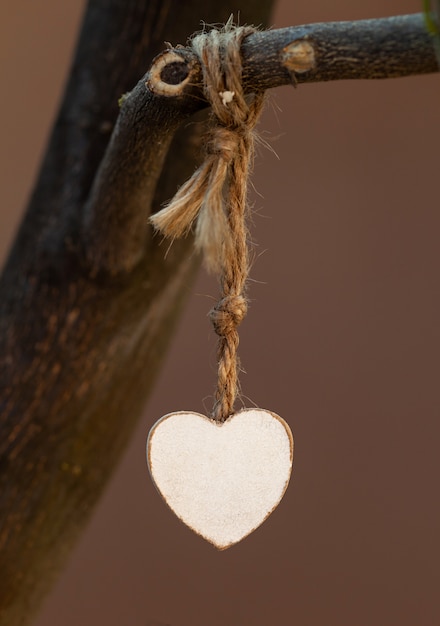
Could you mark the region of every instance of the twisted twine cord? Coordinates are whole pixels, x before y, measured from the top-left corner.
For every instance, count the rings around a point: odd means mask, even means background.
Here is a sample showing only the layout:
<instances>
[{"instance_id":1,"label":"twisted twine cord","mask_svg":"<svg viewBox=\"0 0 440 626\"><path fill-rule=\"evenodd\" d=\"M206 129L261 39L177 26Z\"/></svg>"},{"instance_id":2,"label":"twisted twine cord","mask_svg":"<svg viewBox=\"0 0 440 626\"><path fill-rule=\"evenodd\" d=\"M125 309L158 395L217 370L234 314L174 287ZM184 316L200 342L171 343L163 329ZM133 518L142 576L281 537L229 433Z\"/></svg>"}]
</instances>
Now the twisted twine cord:
<instances>
[{"instance_id":1,"label":"twisted twine cord","mask_svg":"<svg viewBox=\"0 0 440 626\"><path fill-rule=\"evenodd\" d=\"M205 95L212 107L212 125L207 137L205 160L188 181L184 183L167 206L150 219L155 228L168 237L176 238L186 234L196 219L196 247L202 250L207 267L220 275L221 298L210 313L210 318L218 337L218 377L212 418L223 423L233 412L234 404L239 391L239 362L237 354L239 339L237 328L247 313L245 289L249 268L246 221L247 199L247 183L254 152L254 129L263 108L263 94L254 94L251 99L246 99L243 92L240 47L243 38L256 30L251 27L234 27L230 20L222 29L200 34L192 40L192 47L202 66Z\"/></svg>"}]
</instances>

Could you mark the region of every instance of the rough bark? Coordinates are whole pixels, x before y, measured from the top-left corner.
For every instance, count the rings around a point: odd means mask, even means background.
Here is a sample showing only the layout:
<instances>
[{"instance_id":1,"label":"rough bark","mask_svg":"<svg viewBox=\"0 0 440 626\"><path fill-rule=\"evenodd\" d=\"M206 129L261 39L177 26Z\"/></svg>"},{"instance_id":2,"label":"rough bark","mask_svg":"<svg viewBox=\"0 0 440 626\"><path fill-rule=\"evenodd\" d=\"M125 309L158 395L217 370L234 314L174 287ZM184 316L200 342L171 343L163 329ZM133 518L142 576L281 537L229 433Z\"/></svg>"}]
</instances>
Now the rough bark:
<instances>
[{"instance_id":1,"label":"rough bark","mask_svg":"<svg viewBox=\"0 0 440 626\"><path fill-rule=\"evenodd\" d=\"M5 268L0 289L0 625L13 626L29 622L52 583L108 480L142 411L181 306L198 263L189 240L176 245L165 258L163 246L143 230L146 239L135 241L145 250L136 268L116 276L92 274L84 255L83 221L87 199L119 112L117 100L143 76L152 58L164 47L164 40L185 44L188 35L200 28L200 20L219 22L227 20L234 7L228 2L190 0L182 4L179 0L90 0L85 13L77 50L61 108L29 207ZM150 149L150 162L143 161L137 179L125 162L136 158L134 145L127 142L117 166L125 185L142 209L142 219L172 193L193 170L198 137L197 126L177 136L167 165L156 188L166 150L157 149L163 122L157 128L153 119L147 126L135 118L130 121L132 138ZM242 18L249 22L267 23L272 0L246 0L242 5ZM114 251L123 266L129 248ZM168 144L178 125L171 117L172 130L165 139ZM125 230L123 213L116 227ZM120 197L114 185L109 199ZM141 178L147 183L140 189L136 188ZM94 240L90 225L86 239Z\"/></svg>"},{"instance_id":2,"label":"rough bark","mask_svg":"<svg viewBox=\"0 0 440 626\"><path fill-rule=\"evenodd\" d=\"M197 62L190 49L175 49L194 80L184 83L179 97L166 97L145 86L152 74L146 75L124 100L115 129L111 132L118 114L117 99L143 75L150 59L163 47L162 40L184 43L188 34L199 27L200 17L209 22L226 21L231 11L227 3L217 9L217 2L180 1L113 0L105 3L91 0L88 6L69 83L37 185L0 284L0 572L0 624L12 626L28 622L59 569L116 464L143 407L198 260L193 253L190 239L174 244L168 254L147 225L147 218L193 169L198 126L175 136L171 157L166 159L168 147L181 123L204 106ZM353 23L321 24L257 33L248 37L243 44L244 81L249 92L284 84L344 78L381 78L437 71L434 49L421 15ZM240 12L243 23L266 23L271 2L249 0Z\"/></svg>"}]
</instances>

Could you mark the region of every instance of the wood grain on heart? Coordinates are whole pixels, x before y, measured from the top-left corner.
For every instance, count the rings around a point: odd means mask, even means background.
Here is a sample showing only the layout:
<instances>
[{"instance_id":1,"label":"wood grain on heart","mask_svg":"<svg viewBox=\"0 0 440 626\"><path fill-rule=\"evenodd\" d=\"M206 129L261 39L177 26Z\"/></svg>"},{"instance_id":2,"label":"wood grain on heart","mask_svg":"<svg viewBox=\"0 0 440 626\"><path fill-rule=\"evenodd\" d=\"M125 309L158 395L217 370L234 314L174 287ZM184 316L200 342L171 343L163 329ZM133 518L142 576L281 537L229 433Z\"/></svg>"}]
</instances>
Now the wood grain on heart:
<instances>
[{"instance_id":1,"label":"wood grain on heart","mask_svg":"<svg viewBox=\"0 0 440 626\"><path fill-rule=\"evenodd\" d=\"M293 458L293 438L289 427L285 421L274 413L260 409L243 409L221 424L198 413L183 411L169 414L160 419L151 429L147 443L147 461L152 479L162 497L178 517L195 532L222 550L238 542L260 526L276 507L283 496L290 478Z\"/></svg>"}]
</instances>

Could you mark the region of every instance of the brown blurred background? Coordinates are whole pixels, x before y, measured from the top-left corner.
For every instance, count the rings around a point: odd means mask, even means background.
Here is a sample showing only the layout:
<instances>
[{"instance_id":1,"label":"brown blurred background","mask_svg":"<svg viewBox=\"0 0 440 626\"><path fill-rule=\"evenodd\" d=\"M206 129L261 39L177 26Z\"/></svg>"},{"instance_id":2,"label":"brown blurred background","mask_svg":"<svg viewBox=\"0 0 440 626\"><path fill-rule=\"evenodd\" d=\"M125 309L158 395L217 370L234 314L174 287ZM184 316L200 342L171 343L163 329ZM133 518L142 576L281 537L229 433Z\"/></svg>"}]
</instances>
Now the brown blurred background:
<instances>
[{"instance_id":1,"label":"brown blurred background","mask_svg":"<svg viewBox=\"0 0 440 626\"><path fill-rule=\"evenodd\" d=\"M243 390L247 402L277 412L289 422L295 435L296 451L293 480L279 508L261 528L240 544L221 554L181 525L163 505L148 477L143 453L147 431L159 416L175 409L209 410L215 378L215 340L206 315L217 292L215 281L202 273L189 298L189 304L144 417L87 530L36 624L42 626L151 626L156 623L178 626L431 626L440 624L440 503L439 499L440 367L439 211L440 75L377 82L341 82L280 89L271 94L261 130L280 158L261 148L255 171L253 239L258 242L250 292L252 306L242 329ZM3 259L29 194L60 94L84 2L22 1L0 4L1 139L0 146L1 207L0 244ZM318 21L357 19L420 11L422 0L280 0L272 20L275 27Z\"/></svg>"}]
</instances>

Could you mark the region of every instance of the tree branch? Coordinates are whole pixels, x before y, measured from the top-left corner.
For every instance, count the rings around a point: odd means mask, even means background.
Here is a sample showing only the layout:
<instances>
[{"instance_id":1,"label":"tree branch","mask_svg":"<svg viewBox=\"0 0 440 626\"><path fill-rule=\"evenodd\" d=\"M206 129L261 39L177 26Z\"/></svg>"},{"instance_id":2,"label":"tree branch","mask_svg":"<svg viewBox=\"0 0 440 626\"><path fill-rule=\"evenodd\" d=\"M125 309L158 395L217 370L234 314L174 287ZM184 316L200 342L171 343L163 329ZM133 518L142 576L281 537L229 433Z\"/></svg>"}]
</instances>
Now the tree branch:
<instances>
[{"instance_id":1,"label":"tree branch","mask_svg":"<svg viewBox=\"0 0 440 626\"><path fill-rule=\"evenodd\" d=\"M290 83L303 83L350 79L383 79L438 72L432 36L426 30L423 13L385 18L364 20L353 22L321 23L257 33L249 37L243 44L244 79L248 85L257 85L266 89ZM304 51L300 48L304 44L311 49L314 62L310 65L301 66L304 61Z\"/></svg>"},{"instance_id":2,"label":"tree branch","mask_svg":"<svg viewBox=\"0 0 440 626\"><path fill-rule=\"evenodd\" d=\"M199 63L191 48L178 47L160 54L146 75L124 101L117 125L87 206L84 239L87 243L87 253L94 272L108 272L113 275L129 271L141 260L151 234L147 221L151 208L144 200L150 196L172 137L179 126L196 111L206 107ZM371 79L400 77L438 71L432 38L426 29L423 14L350 22L326 23L255 32L243 41L243 80L248 93L290 84L347 79ZM180 65L181 80L172 71L167 83L166 67L174 69Z\"/></svg>"},{"instance_id":3,"label":"tree branch","mask_svg":"<svg viewBox=\"0 0 440 626\"><path fill-rule=\"evenodd\" d=\"M147 218L193 169L198 133L196 125L174 136L181 123L206 106L200 82L200 68L190 48L177 48L156 59L150 71L125 99L110 142L110 133L118 113L117 100L145 72L144 61L159 52L162 40L182 41L197 27L200 13L209 22L226 21L232 9L226 2L219 10L217 0L180 2L176 0L90 0L66 94L31 203L0 283L0 572L0 625L26 624L54 578L107 481L142 410L197 263L191 252L191 240L175 243L167 257L147 226ZM262 90L284 84L346 78L382 78L437 71L434 49L420 15L352 23L322 24L254 33L243 42L244 79L247 91ZM271 1L249 0L242 9L242 19L250 23L266 23ZM177 76L162 69L170 64L177 54ZM174 93L160 91L173 85Z\"/></svg>"}]
</instances>

